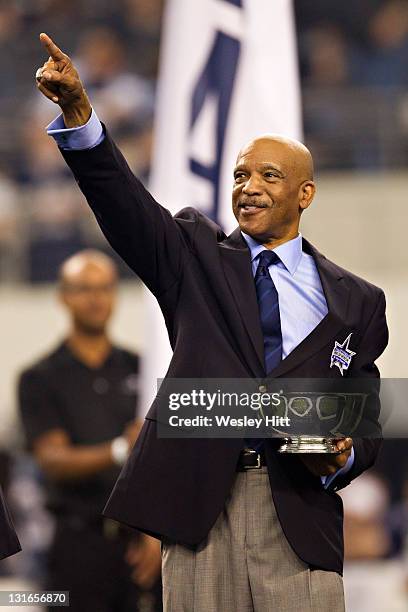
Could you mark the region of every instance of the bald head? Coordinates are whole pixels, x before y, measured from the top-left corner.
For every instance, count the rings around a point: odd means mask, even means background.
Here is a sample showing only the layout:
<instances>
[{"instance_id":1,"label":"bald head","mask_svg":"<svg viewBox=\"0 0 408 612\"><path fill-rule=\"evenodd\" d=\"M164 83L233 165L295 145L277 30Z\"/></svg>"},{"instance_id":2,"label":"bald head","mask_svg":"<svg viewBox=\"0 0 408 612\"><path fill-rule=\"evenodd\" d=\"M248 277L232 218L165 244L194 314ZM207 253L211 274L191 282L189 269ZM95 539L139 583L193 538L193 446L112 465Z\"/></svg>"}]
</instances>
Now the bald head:
<instances>
[{"instance_id":1,"label":"bald head","mask_svg":"<svg viewBox=\"0 0 408 612\"><path fill-rule=\"evenodd\" d=\"M272 134L266 133L248 142L240 151L237 158L237 161L247 153L252 151L257 145L262 146L267 149L269 144L271 149L279 150L280 154L287 162L290 166L292 170L296 171L299 177L304 177L300 180L313 180L314 176L314 165L312 156L308 148L298 140L278 134Z\"/></svg>"},{"instance_id":2,"label":"bald head","mask_svg":"<svg viewBox=\"0 0 408 612\"><path fill-rule=\"evenodd\" d=\"M116 296L117 270L113 260L101 252L94 250L84 250L67 259L61 266L59 275L60 283L60 298L70 314L73 328L88 336L103 335L113 310Z\"/></svg>"},{"instance_id":3,"label":"bald head","mask_svg":"<svg viewBox=\"0 0 408 612\"><path fill-rule=\"evenodd\" d=\"M104 275L110 278L112 282L116 281L117 275L117 271L116 266L112 259L100 251L92 249L87 249L77 253L64 261L59 270L59 281L62 286L74 284L79 281L80 282L83 277L87 275L87 271L92 270L100 271Z\"/></svg>"}]
</instances>

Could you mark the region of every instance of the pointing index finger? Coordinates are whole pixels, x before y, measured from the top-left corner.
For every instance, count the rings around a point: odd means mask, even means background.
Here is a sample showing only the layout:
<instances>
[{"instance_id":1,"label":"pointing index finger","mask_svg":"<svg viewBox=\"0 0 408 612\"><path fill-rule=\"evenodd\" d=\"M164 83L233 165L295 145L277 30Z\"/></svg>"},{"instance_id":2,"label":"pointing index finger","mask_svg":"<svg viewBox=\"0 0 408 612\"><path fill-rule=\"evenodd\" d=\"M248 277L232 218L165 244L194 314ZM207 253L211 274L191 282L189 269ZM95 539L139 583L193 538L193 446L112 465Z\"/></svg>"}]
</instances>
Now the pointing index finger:
<instances>
[{"instance_id":1,"label":"pointing index finger","mask_svg":"<svg viewBox=\"0 0 408 612\"><path fill-rule=\"evenodd\" d=\"M65 58L66 56L46 33L40 33L40 39L43 44L47 50L49 54L53 60L58 61Z\"/></svg>"}]
</instances>

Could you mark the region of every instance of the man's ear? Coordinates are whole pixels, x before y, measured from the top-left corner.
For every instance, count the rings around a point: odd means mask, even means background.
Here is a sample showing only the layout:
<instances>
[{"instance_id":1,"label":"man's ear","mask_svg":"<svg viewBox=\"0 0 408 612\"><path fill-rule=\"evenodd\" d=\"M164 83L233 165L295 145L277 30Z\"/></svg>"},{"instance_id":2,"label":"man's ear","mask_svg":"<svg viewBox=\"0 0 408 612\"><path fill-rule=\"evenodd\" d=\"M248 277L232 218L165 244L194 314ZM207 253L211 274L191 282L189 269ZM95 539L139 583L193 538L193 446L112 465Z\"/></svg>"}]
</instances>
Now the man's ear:
<instances>
[{"instance_id":1,"label":"man's ear","mask_svg":"<svg viewBox=\"0 0 408 612\"><path fill-rule=\"evenodd\" d=\"M299 189L299 206L302 211L309 207L313 200L314 196L316 192L316 187L314 182L310 180L304 181L301 185Z\"/></svg>"}]
</instances>

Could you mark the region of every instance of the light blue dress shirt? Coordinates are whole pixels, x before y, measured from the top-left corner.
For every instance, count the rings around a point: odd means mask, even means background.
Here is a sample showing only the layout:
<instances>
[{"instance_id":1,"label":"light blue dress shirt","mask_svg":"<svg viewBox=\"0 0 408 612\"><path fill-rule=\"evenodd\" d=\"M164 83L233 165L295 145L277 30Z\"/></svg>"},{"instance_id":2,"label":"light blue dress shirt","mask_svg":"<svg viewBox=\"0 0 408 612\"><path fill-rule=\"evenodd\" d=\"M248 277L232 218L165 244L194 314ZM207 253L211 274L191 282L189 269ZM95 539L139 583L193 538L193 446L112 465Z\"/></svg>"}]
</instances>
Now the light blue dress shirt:
<instances>
[{"instance_id":1,"label":"light blue dress shirt","mask_svg":"<svg viewBox=\"0 0 408 612\"><path fill-rule=\"evenodd\" d=\"M278 292L282 334L282 353L284 358L305 338L309 335L328 312L327 305L317 269L312 256L303 252L301 234L297 237L279 246L275 250L281 261L269 267L269 271ZM62 113L46 127L47 133L52 136L61 148L75 150L88 149L97 146L104 138L102 124L93 108L87 124L74 128L66 128L64 122ZM254 277L258 263L257 256L265 247L246 234L242 233L251 252L252 268ZM334 474L327 476L321 476L322 483L326 489L336 476L348 472L354 461L354 447L345 465Z\"/></svg>"},{"instance_id":2,"label":"light blue dress shirt","mask_svg":"<svg viewBox=\"0 0 408 612\"><path fill-rule=\"evenodd\" d=\"M279 256L280 262L269 267L269 272L278 293L282 335L282 358L284 358L309 335L326 315L328 310L326 301L317 269L312 256L302 251L302 238L299 233L297 237L275 248L274 252ZM250 236L242 232L250 250L254 277L258 264L258 256L266 248Z\"/></svg>"}]
</instances>

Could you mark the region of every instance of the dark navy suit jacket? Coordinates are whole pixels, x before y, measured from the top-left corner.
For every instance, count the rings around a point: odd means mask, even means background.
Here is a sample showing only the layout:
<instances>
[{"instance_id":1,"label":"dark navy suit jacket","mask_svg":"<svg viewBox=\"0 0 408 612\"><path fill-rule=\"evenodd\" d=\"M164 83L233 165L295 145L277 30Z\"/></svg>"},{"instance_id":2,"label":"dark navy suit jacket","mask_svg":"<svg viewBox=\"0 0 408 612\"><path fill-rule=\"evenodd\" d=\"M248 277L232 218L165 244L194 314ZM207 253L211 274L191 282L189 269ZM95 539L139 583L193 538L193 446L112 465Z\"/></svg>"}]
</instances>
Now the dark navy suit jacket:
<instances>
[{"instance_id":1,"label":"dark navy suit jacket","mask_svg":"<svg viewBox=\"0 0 408 612\"><path fill-rule=\"evenodd\" d=\"M269 383L263 365L263 341L249 251L238 227L229 237L213 222L193 208L185 208L175 216L156 202L132 173L104 127L106 138L93 149L75 151L61 150L109 243L138 275L157 298L163 314L174 353L166 376L173 378L257 378ZM234 480L237 460L243 442L239 439L166 439L157 437L158 397L149 410L139 437L103 511L105 515L156 536L193 546L205 538L221 511ZM279 364L269 377L326 378L341 376L338 368L330 368L330 359L335 340L342 341L352 332L354 357L347 373L351 377L379 377L375 363L388 341L384 294L380 289L332 263L304 239L302 247L314 257L328 305L329 312L311 334ZM343 502L336 492L373 464L381 443L379 438L367 439L354 439L355 460L351 470L335 479L326 491L319 478L311 474L298 457L278 455L276 440L266 441L266 454L271 489L278 516L287 539L299 557L312 566L342 573L343 555Z\"/></svg>"}]
</instances>

